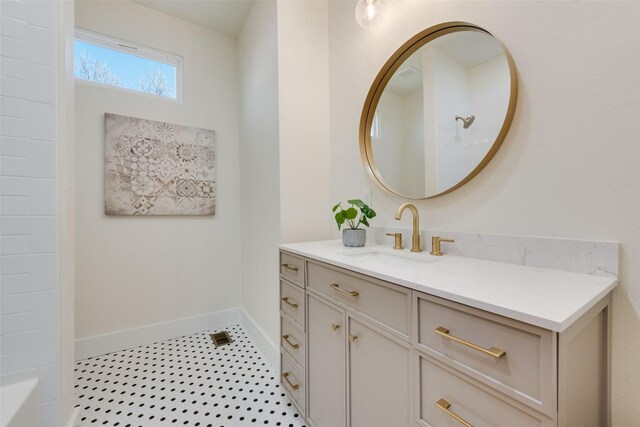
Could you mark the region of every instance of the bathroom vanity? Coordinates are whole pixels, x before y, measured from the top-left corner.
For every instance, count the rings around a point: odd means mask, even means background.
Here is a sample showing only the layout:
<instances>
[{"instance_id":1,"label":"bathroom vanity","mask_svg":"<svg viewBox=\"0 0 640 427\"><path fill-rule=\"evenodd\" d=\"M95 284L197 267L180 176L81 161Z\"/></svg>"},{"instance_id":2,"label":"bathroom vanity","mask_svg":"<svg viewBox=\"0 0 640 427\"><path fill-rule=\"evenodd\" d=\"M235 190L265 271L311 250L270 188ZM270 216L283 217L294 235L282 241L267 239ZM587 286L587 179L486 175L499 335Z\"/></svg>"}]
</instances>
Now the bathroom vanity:
<instances>
[{"instance_id":1,"label":"bathroom vanity","mask_svg":"<svg viewBox=\"0 0 640 427\"><path fill-rule=\"evenodd\" d=\"M453 256L433 257L423 253L414 254L385 247L344 248L337 240L280 245L281 365L282 385L312 427L389 427L422 426L527 427L531 426L598 427L610 425L609 392L609 358L610 293L617 284L616 279Z\"/></svg>"},{"instance_id":2,"label":"bathroom vanity","mask_svg":"<svg viewBox=\"0 0 640 427\"><path fill-rule=\"evenodd\" d=\"M599 427L610 426L609 366L610 294L617 284L617 279L457 256L431 256L421 253L419 214L414 204L403 203L394 217L399 220L406 207L413 213L412 252L377 246L345 248L337 240L280 245L281 369L283 386L312 427ZM380 189L405 201L438 197L458 189L482 171L502 144L514 117L518 91L516 66L505 46L484 29L471 23L451 22L435 25L415 35L391 55L375 78L365 100L360 122L360 152L365 170ZM440 242L452 242L433 235L433 255L441 255ZM402 248L401 233L392 233L395 248Z\"/></svg>"}]
</instances>

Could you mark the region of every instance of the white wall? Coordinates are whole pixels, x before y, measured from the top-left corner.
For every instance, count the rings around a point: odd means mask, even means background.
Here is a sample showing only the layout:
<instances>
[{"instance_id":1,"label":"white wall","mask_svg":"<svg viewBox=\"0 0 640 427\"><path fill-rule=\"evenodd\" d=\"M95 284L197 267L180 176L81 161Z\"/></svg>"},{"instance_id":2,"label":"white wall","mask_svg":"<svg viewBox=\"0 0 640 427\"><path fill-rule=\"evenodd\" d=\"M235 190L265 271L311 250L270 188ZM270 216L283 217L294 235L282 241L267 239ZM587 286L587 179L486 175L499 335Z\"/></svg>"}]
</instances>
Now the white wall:
<instances>
[{"instance_id":1,"label":"white wall","mask_svg":"<svg viewBox=\"0 0 640 427\"><path fill-rule=\"evenodd\" d=\"M404 150L398 146L405 147L404 126L403 96L387 91L381 95L376 111L380 119L381 127L381 131L380 138L371 138L371 148L376 160L376 166L389 185L393 188L405 189L405 175L406 170L404 166L405 160ZM355 195L351 198L360 198Z\"/></svg>"},{"instance_id":2,"label":"white wall","mask_svg":"<svg viewBox=\"0 0 640 427\"><path fill-rule=\"evenodd\" d=\"M464 65L453 59L440 49L436 48L430 49L427 44L424 50L424 74L433 80L433 93L425 92L425 98L429 98L429 104L433 107L426 112L432 111L435 117L435 126L430 130L433 134L431 141L435 143L436 159L436 194L453 186L466 177L473 168L469 169L469 163L475 161L475 156L468 156L468 130L457 130L463 127L454 118L458 115L465 117L470 115L469 88L467 69ZM461 140L466 142L467 147L462 148L462 142L456 143L455 139L458 134Z\"/></svg>"},{"instance_id":3,"label":"white wall","mask_svg":"<svg viewBox=\"0 0 640 427\"><path fill-rule=\"evenodd\" d=\"M74 396L75 377L74 373L75 363L75 127L75 101L73 67L75 9L73 2L56 2L57 19L56 40L57 51L56 66L56 111L58 187L58 237L60 294L59 299L59 375L60 387L59 422L61 426L70 426L79 412L75 407Z\"/></svg>"},{"instance_id":4,"label":"white wall","mask_svg":"<svg viewBox=\"0 0 640 427\"><path fill-rule=\"evenodd\" d=\"M76 25L93 31L184 56L184 89L182 102L76 83L76 149L77 226L76 329L78 339L241 306L241 257L239 131L239 105L237 43L234 39L127 1L83 1L76 2ZM216 217L107 217L104 213L103 177L104 141L103 116L105 112L114 113L216 130Z\"/></svg>"},{"instance_id":5,"label":"white wall","mask_svg":"<svg viewBox=\"0 0 640 427\"><path fill-rule=\"evenodd\" d=\"M474 67L468 69L470 101L470 114L476 115L476 120L469 129L469 141L476 146L482 146L482 153L489 149L491 143L499 133L502 126L504 114L508 110L510 86L510 79L508 63L505 56L498 56ZM461 122L457 123L461 126Z\"/></svg>"},{"instance_id":6,"label":"white wall","mask_svg":"<svg viewBox=\"0 0 640 427\"><path fill-rule=\"evenodd\" d=\"M402 106L405 132L404 136L405 146L405 181L402 188L408 188L406 194L425 194L425 185L427 181L425 178L425 154L424 123L423 90L421 89L413 93L404 97L404 101Z\"/></svg>"},{"instance_id":7,"label":"white wall","mask_svg":"<svg viewBox=\"0 0 640 427\"><path fill-rule=\"evenodd\" d=\"M622 246L622 285L614 292L613 313L613 420L616 427L637 425L640 414L640 360L640 231L638 226L640 167L640 141L636 115L639 109L640 89L637 76L640 65L640 2L472 2L404 1L391 3L384 21L376 30L365 30L358 27L353 18L354 2L330 2L329 16L331 96L331 199L341 199L370 188L373 192L373 206L379 214L374 224L411 226L408 216L399 223L393 219L393 213L404 200L384 194L369 180L362 167L358 147L358 127L362 104L374 78L386 60L404 41L425 28L445 21L468 21L486 28L503 42L513 55L519 76L519 100L513 125L502 147L487 168L461 189L437 199L418 202L423 227L431 229L566 237L620 241Z\"/></svg>"},{"instance_id":8,"label":"white wall","mask_svg":"<svg viewBox=\"0 0 640 427\"><path fill-rule=\"evenodd\" d=\"M278 257L278 243L329 238L332 218L329 197L329 121L327 1L255 1L255 3L239 37L239 55L242 109L241 161L242 165L242 224L243 306L276 348L279 344Z\"/></svg>"},{"instance_id":9,"label":"white wall","mask_svg":"<svg viewBox=\"0 0 640 427\"><path fill-rule=\"evenodd\" d=\"M484 157L491 147L502 126L509 100L510 82L509 67L506 57L501 55L473 67L469 67L450 56L437 45L432 46L428 44L419 51L423 52L425 86L432 88L425 92L425 103L429 105L425 119L430 125L426 127L425 140L429 147L427 152L435 155L429 175L434 175L427 182L435 180L436 187L428 195L444 191L454 186L466 177ZM458 116L465 117L473 115L477 118L469 129L464 129L462 122L453 119ZM483 41L487 36L483 36L479 42Z\"/></svg>"},{"instance_id":10,"label":"white wall","mask_svg":"<svg viewBox=\"0 0 640 427\"><path fill-rule=\"evenodd\" d=\"M57 210L56 195L57 183L56 152L57 148L54 107L56 101L54 88L56 59L54 53L56 13L53 3L34 1L3 1L0 6L1 25L0 66L0 276L1 283L0 292L0 382L9 381L11 377L34 369L40 380L40 423L43 427L58 425L60 390L58 343L59 337L59 311L60 287L57 268Z\"/></svg>"},{"instance_id":11,"label":"white wall","mask_svg":"<svg viewBox=\"0 0 640 427\"><path fill-rule=\"evenodd\" d=\"M279 134L280 142L280 188L281 242L290 242L327 239L330 234L332 220L331 207L339 201L329 198L330 149L329 138L329 98L327 1L301 1L279 0L277 9L278 55ZM348 197L359 197L359 193Z\"/></svg>"},{"instance_id":12,"label":"white wall","mask_svg":"<svg viewBox=\"0 0 640 427\"><path fill-rule=\"evenodd\" d=\"M419 89L409 94L400 94L389 91L383 91L376 108L376 114L380 116L381 126L381 138L371 138L371 144L376 167L388 185L402 194L412 195L419 194L424 194L424 164L425 158L423 100L423 89ZM358 194L355 198L360 198Z\"/></svg>"},{"instance_id":13,"label":"white wall","mask_svg":"<svg viewBox=\"0 0 640 427\"><path fill-rule=\"evenodd\" d=\"M278 74L277 5L275 1L261 1L255 3L244 25L238 40L241 106L241 128L240 159L242 167L241 181L243 305L246 311L263 330L276 349L279 342L278 257L278 245L280 238L280 195L278 129Z\"/></svg>"}]
</instances>

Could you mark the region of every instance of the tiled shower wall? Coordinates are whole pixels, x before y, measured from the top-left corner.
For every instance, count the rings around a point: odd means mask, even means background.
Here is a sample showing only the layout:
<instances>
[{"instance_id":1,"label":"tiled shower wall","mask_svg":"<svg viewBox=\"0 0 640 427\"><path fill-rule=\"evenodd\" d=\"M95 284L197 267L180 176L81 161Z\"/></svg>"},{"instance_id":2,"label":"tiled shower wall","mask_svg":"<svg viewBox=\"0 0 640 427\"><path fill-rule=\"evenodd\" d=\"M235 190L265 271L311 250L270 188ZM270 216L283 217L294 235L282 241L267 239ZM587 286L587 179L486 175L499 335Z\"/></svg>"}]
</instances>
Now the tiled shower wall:
<instances>
[{"instance_id":1,"label":"tiled shower wall","mask_svg":"<svg viewBox=\"0 0 640 427\"><path fill-rule=\"evenodd\" d=\"M57 424L58 370L57 364L59 287L57 276L56 193L56 157L54 103L54 1L18 0L0 0L0 94L1 98L0 111L0 295L0 379L7 381L9 375L36 369L40 380L41 425L53 425Z\"/></svg>"}]
</instances>

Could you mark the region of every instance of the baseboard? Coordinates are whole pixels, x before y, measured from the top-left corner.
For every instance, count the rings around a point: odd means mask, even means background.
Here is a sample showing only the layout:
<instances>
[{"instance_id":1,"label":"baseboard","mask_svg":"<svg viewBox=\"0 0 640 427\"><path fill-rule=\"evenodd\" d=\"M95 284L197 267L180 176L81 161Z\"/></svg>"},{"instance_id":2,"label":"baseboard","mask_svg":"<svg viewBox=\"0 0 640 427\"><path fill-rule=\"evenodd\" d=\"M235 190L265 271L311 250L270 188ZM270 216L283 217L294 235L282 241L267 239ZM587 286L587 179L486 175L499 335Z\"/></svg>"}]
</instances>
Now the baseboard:
<instances>
[{"instance_id":1,"label":"baseboard","mask_svg":"<svg viewBox=\"0 0 640 427\"><path fill-rule=\"evenodd\" d=\"M266 361L277 374L279 370L279 348L272 342L249 314L242 307L228 310L140 327L116 332L79 339L75 340L75 360L81 360L114 352L196 333L212 329L216 329L228 326L232 324L241 324L257 347L263 354Z\"/></svg>"},{"instance_id":2,"label":"baseboard","mask_svg":"<svg viewBox=\"0 0 640 427\"><path fill-rule=\"evenodd\" d=\"M256 346L263 354L266 360L271 366L278 377L279 375L279 349L268 337L255 321L244 309L241 309L241 323L244 328Z\"/></svg>"},{"instance_id":3,"label":"baseboard","mask_svg":"<svg viewBox=\"0 0 640 427\"><path fill-rule=\"evenodd\" d=\"M79 414L80 408L74 408L74 409L66 425L68 427L75 427L79 424L77 424L77 419Z\"/></svg>"},{"instance_id":4,"label":"baseboard","mask_svg":"<svg viewBox=\"0 0 640 427\"><path fill-rule=\"evenodd\" d=\"M165 322L145 326L116 332L79 339L75 340L75 359L80 360L105 354L175 338L200 332L211 329L215 329L227 326L231 324L242 324L244 316L248 317L240 307L228 310ZM244 323L253 323L253 320ZM255 336L256 342L260 339ZM256 329L262 333L256 325Z\"/></svg>"}]
</instances>

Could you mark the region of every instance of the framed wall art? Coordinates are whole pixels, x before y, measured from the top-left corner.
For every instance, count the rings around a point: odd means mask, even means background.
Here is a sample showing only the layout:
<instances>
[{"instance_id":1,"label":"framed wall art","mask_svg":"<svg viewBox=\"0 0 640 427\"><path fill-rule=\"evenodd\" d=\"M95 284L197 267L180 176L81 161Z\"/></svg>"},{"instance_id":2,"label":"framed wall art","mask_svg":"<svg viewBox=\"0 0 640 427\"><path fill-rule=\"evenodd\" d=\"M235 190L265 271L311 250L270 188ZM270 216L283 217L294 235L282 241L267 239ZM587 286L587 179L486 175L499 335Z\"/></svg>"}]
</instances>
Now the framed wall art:
<instances>
[{"instance_id":1,"label":"framed wall art","mask_svg":"<svg viewBox=\"0 0 640 427\"><path fill-rule=\"evenodd\" d=\"M105 214L110 215L215 215L215 131L144 119L105 113Z\"/></svg>"}]
</instances>

